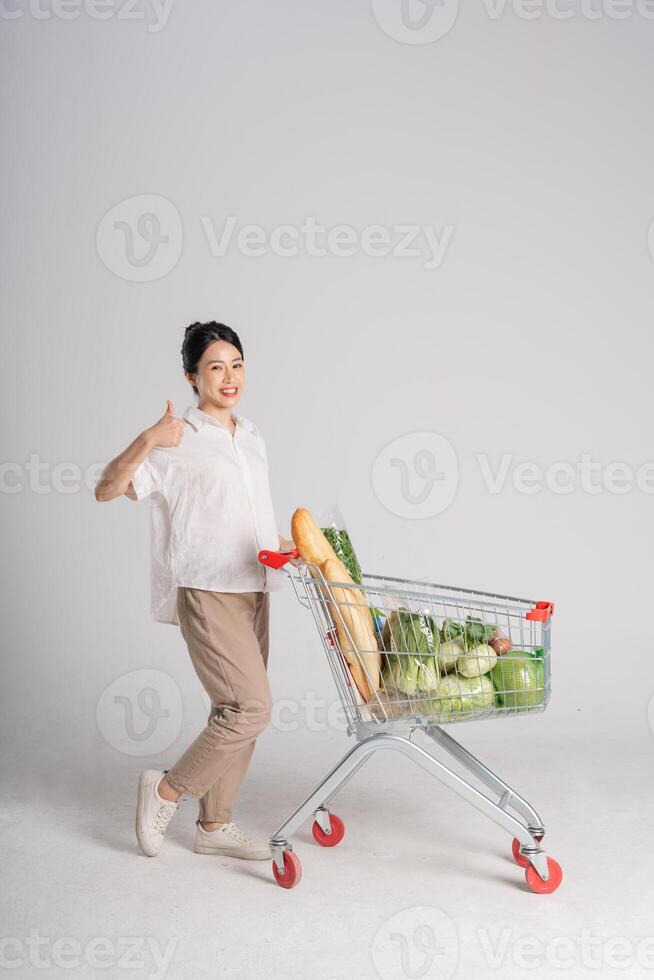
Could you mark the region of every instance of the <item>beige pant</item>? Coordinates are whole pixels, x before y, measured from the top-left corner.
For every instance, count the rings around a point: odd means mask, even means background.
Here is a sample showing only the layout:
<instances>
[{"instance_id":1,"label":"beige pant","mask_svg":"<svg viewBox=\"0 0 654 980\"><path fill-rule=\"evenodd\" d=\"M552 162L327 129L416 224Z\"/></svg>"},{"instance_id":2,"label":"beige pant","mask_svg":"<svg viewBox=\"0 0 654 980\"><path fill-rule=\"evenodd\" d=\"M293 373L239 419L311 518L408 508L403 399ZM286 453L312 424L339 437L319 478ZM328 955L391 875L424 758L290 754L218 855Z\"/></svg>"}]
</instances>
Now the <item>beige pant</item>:
<instances>
[{"instance_id":1,"label":"beige pant","mask_svg":"<svg viewBox=\"0 0 654 980\"><path fill-rule=\"evenodd\" d=\"M167 774L167 781L178 791L199 798L199 819L208 822L229 822L232 818L231 808L251 759L256 738L271 720L272 698L267 671L269 640L269 592L224 593L178 586L177 607L181 632L186 642L194 668L210 699L211 707L207 725Z\"/></svg>"}]
</instances>

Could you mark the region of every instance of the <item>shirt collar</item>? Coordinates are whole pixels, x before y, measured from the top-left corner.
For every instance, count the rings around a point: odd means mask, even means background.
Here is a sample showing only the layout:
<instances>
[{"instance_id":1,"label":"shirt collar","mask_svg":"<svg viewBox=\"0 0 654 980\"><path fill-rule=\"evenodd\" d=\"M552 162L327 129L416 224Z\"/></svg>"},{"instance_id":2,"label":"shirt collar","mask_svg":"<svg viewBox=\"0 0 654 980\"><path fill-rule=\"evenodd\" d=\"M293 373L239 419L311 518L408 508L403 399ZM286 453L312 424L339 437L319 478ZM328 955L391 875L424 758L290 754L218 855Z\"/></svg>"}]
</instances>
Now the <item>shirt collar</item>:
<instances>
[{"instance_id":1,"label":"shirt collar","mask_svg":"<svg viewBox=\"0 0 654 980\"><path fill-rule=\"evenodd\" d=\"M209 423L227 431L225 426L224 426L210 415L201 410L196 406L189 405L185 410L183 417L186 420L198 431L206 424ZM238 425L243 425L252 432L255 430L252 422L243 416L233 412L233 415Z\"/></svg>"}]
</instances>

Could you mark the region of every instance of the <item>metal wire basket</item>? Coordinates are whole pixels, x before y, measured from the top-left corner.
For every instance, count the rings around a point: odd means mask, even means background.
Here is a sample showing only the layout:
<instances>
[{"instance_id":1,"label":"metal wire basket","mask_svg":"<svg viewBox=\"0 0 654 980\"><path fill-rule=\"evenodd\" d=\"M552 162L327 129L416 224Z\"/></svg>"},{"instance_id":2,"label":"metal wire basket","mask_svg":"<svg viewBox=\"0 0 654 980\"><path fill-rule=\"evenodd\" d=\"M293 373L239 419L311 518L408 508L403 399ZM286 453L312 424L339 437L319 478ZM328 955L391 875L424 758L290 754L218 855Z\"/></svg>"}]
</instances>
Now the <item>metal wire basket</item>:
<instances>
[{"instance_id":1,"label":"metal wire basket","mask_svg":"<svg viewBox=\"0 0 654 980\"><path fill-rule=\"evenodd\" d=\"M387 729L439 724L544 711L550 697L550 641L553 604L515 597L407 579L363 573L361 583L326 580L317 564L302 562L288 571L298 600L312 611L349 725L382 725ZM370 630L360 629L362 621L370 624Z\"/></svg>"}]
</instances>

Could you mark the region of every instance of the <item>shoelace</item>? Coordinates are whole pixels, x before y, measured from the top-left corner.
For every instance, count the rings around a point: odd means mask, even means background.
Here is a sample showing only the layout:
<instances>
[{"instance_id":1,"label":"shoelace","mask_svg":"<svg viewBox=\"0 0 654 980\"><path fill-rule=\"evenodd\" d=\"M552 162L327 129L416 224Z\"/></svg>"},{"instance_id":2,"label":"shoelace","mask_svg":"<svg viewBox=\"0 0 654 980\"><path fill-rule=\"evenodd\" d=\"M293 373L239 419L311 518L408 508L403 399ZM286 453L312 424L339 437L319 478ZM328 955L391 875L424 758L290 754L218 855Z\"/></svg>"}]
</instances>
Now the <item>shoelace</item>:
<instances>
[{"instance_id":1,"label":"shoelace","mask_svg":"<svg viewBox=\"0 0 654 980\"><path fill-rule=\"evenodd\" d=\"M171 818L178 807L172 803L165 803L160 806L154 821L154 829L163 834L164 833Z\"/></svg>"},{"instance_id":2,"label":"shoelace","mask_svg":"<svg viewBox=\"0 0 654 980\"><path fill-rule=\"evenodd\" d=\"M255 845L256 843L253 839L244 833L235 823L231 822L223 828L229 835L243 843Z\"/></svg>"}]
</instances>

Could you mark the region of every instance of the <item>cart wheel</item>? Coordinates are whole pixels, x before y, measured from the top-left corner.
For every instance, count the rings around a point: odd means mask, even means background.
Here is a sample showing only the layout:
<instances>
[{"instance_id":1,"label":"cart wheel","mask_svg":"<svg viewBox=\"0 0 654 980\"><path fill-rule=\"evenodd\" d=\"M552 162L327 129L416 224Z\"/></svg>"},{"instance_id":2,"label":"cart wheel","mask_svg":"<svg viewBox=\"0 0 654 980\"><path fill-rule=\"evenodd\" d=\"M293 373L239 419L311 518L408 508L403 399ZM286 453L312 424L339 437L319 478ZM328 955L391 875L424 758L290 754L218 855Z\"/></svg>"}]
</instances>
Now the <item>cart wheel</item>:
<instances>
[{"instance_id":1,"label":"cart wheel","mask_svg":"<svg viewBox=\"0 0 654 980\"><path fill-rule=\"evenodd\" d=\"M313 838L321 845L327 847L332 847L338 844L343 838L345 831L344 823L339 816L329 813L331 831L330 835L326 835L316 820L312 827Z\"/></svg>"},{"instance_id":2,"label":"cart wheel","mask_svg":"<svg viewBox=\"0 0 654 980\"><path fill-rule=\"evenodd\" d=\"M279 872L276 862L273 860L272 864L273 874L278 884L283 887L289 889L295 886L300 882L302 875L302 869L300 860L296 854L292 851L285 851L283 855L284 865L284 873Z\"/></svg>"},{"instance_id":3,"label":"cart wheel","mask_svg":"<svg viewBox=\"0 0 654 980\"><path fill-rule=\"evenodd\" d=\"M523 868L528 868L531 864L528 858L527 858L520 853L520 841L514 837L512 845L512 853L516 864ZM539 842L543 839L543 835L537 835L534 839Z\"/></svg>"},{"instance_id":4,"label":"cart wheel","mask_svg":"<svg viewBox=\"0 0 654 980\"><path fill-rule=\"evenodd\" d=\"M548 894L553 892L558 888L561 883L563 875L562 869L555 859L548 857L547 861L549 876L549 880L545 881L540 876L532 864L526 870L525 874L527 884L531 891L540 894Z\"/></svg>"}]
</instances>

